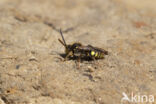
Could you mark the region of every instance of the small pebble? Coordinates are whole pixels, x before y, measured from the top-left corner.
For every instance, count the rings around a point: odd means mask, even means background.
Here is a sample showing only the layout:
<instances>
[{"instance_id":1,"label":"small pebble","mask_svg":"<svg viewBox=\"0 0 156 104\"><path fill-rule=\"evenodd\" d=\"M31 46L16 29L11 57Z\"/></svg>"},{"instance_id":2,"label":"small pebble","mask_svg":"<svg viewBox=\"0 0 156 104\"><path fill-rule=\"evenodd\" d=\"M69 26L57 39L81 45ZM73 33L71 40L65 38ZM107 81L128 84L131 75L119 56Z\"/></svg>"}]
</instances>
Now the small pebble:
<instances>
[{"instance_id":1,"label":"small pebble","mask_svg":"<svg viewBox=\"0 0 156 104\"><path fill-rule=\"evenodd\" d=\"M20 65L16 65L16 69L19 69L20 67Z\"/></svg>"},{"instance_id":2,"label":"small pebble","mask_svg":"<svg viewBox=\"0 0 156 104\"><path fill-rule=\"evenodd\" d=\"M90 72L94 72L94 68L90 66L88 66L88 71Z\"/></svg>"}]
</instances>

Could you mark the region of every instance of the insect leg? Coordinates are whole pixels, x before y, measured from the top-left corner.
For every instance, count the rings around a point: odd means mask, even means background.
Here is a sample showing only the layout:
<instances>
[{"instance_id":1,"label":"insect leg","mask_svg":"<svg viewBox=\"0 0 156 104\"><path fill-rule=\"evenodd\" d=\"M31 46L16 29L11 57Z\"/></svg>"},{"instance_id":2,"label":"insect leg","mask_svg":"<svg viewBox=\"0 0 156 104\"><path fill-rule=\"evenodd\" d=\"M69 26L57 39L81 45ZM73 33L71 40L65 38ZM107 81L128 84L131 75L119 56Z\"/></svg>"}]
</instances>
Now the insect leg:
<instances>
[{"instance_id":1,"label":"insect leg","mask_svg":"<svg viewBox=\"0 0 156 104\"><path fill-rule=\"evenodd\" d=\"M96 61L95 57L91 57L91 59L95 62Z\"/></svg>"},{"instance_id":2,"label":"insect leg","mask_svg":"<svg viewBox=\"0 0 156 104\"><path fill-rule=\"evenodd\" d=\"M71 51L69 51L65 57L65 60L64 61L68 60L69 57L73 55L73 52Z\"/></svg>"},{"instance_id":3,"label":"insect leg","mask_svg":"<svg viewBox=\"0 0 156 104\"><path fill-rule=\"evenodd\" d=\"M95 57L92 57L93 60L96 68L97 65L98 67L99 65L98 61L96 61Z\"/></svg>"},{"instance_id":4,"label":"insect leg","mask_svg":"<svg viewBox=\"0 0 156 104\"><path fill-rule=\"evenodd\" d=\"M80 62L82 61L81 58L82 60L82 55L80 54L81 55L77 58L76 63L76 65L77 69L80 69Z\"/></svg>"},{"instance_id":5,"label":"insect leg","mask_svg":"<svg viewBox=\"0 0 156 104\"><path fill-rule=\"evenodd\" d=\"M75 62L76 64L76 68L79 69L80 69L80 59L78 58Z\"/></svg>"}]
</instances>

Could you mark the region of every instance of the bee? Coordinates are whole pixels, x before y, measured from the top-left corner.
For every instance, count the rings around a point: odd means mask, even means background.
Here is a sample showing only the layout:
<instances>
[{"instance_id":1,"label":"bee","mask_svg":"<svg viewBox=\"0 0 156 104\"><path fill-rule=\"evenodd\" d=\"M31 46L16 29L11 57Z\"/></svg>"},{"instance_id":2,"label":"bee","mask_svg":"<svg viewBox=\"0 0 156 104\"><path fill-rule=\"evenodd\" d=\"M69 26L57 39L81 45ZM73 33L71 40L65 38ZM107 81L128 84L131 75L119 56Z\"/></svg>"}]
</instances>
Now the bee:
<instances>
[{"instance_id":1,"label":"bee","mask_svg":"<svg viewBox=\"0 0 156 104\"><path fill-rule=\"evenodd\" d=\"M62 40L60 39L57 40L65 47L65 60L67 60L71 58L78 59L80 61L82 59L86 60L90 60L103 59L105 55L108 55L108 51L105 50L100 48L95 47L91 45L89 45L85 46L78 42L72 43L74 44L69 44L67 45L62 32L60 28L60 34L62 38Z\"/></svg>"}]
</instances>

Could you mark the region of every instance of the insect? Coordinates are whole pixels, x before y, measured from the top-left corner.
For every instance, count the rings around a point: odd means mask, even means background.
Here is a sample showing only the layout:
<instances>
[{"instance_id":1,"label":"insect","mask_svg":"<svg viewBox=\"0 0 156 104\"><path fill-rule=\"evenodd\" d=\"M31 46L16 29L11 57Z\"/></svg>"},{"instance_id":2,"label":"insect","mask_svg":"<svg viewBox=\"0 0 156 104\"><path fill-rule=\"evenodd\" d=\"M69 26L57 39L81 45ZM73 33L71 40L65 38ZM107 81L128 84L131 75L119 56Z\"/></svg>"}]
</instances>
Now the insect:
<instances>
[{"instance_id":1,"label":"insect","mask_svg":"<svg viewBox=\"0 0 156 104\"><path fill-rule=\"evenodd\" d=\"M63 40L59 39L58 39L61 44L65 47L65 60L68 60L70 58L78 59L80 61L82 59L86 60L90 60L103 59L105 55L108 55L108 51L105 50L100 48L94 47L91 45L89 45L85 46L78 42L76 42L72 44L66 44L66 41L65 40L62 32L60 28L60 32L62 39Z\"/></svg>"}]
</instances>

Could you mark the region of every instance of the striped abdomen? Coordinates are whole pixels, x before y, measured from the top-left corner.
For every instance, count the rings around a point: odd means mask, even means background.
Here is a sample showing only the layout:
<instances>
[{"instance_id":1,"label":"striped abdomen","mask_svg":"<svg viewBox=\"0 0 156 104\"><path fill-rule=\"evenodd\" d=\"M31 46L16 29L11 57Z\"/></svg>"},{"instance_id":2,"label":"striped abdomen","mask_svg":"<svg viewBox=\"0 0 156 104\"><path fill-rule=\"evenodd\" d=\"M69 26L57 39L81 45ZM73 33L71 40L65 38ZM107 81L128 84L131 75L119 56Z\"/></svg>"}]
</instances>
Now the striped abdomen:
<instances>
[{"instance_id":1,"label":"striped abdomen","mask_svg":"<svg viewBox=\"0 0 156 104\"><path fill-rule=\"evenodd\" d=\"M103 52L95 51L91 51L90 54L91 57L94 57L98 59L104 58L104 54L105 55Z\"/></svg>"}]
</instances>

